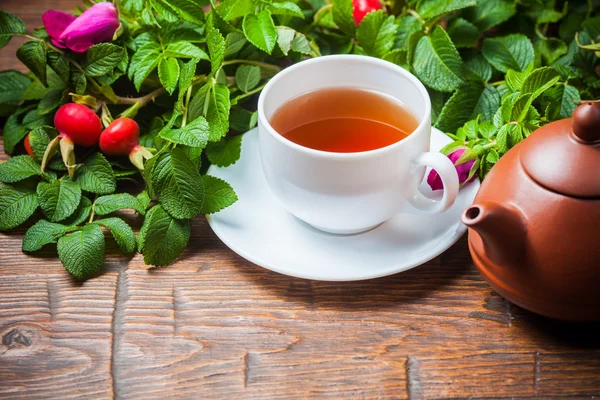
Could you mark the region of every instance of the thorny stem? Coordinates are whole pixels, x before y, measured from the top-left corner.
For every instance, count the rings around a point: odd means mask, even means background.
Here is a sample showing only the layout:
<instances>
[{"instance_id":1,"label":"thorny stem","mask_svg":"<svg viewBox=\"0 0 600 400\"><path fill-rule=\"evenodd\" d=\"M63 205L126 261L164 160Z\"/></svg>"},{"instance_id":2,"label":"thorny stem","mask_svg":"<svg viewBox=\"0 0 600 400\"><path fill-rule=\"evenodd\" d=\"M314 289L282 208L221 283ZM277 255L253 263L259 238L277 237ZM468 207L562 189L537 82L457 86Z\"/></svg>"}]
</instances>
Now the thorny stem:
<instances>
[{"instance_id":1,"label":"thorny stem","mask_svg":"<svg viewBox=\"0 0 600 400\"><path fill-rule=\"evenodd\" d=\"M125 97L117 96L117 104L124 104L133 105L139 102L139 106L142 107L160 95L166 92L165 87L161 87L141 97L134 98L132 97Z\"/></svg>"},{"instance_id":2,"label":"thorny stem","mask_svg":"<svg viewBox=\"0 0 600 400\"><path fill-rule=\"evenodd\" d=\"M244 60L239 59L235 60L232 60L226 61L222 64L223 66L227 65L238 64L244 64L260 66L260 67L274 71L278 72L282 69L280 67L275 65L258 61L250 60Z\"/></svg>"}]
</instances>

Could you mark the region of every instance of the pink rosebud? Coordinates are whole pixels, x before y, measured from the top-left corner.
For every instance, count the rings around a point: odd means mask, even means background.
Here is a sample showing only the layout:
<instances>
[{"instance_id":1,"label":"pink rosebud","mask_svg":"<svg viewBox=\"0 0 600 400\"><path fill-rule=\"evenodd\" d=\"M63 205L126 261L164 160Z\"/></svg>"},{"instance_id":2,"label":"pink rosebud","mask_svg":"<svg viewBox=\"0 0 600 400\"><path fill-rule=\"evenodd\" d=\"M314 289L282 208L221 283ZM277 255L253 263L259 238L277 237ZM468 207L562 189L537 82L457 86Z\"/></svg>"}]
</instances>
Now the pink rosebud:
<instances>
[{"instance_id":1,"label":"pink rosebud","mask_svg":"<svg viewBox=\"0 0 600 400\"><path fill-rule=\"evenodd\" d=\"M461 186L466 183L473 181L476 177L475 175L467 182L466 182L472 167L475 163L477 159L472 159L463 163L457 165L457 162L465 151L465 148L459 148L447 156L455 165ZM435 170L431 170L428 176L427 181L432 190L443 190L443 184L441 178Z\"/></svg>"},{"instance_id":2,"label":"pink rosebud","mask_svg":"<svg viewBox=\"0 0 600 400\"><path fill-rule=\"evenodd\" d=\"M54 45L61 48L67 48L75 52L82 53L92 46L99 43L111 41L115 32L119 25L118 15L117 10L113 4L108 2L102 2L94 5L76 18L68 14L54 10L47 11L42 17L45 28L51 38Z\"/></svg>"}]
</instances>

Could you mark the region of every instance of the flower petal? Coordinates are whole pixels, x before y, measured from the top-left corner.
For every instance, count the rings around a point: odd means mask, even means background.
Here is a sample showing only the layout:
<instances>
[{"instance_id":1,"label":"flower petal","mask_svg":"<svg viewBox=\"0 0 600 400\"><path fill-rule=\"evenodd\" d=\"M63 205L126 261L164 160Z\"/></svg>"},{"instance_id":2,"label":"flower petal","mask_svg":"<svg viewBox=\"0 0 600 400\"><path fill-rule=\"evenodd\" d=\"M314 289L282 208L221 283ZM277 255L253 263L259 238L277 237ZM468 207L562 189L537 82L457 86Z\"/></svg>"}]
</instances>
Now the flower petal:
<instances>
[{"instance_id":1,"label":"flower petal","mask_svg":"<svg viewBox=\"0 0 600 400\"><path fill-rule=\"evenodd\" d=\"M43 14L42 18L44 26L46 30L49 35L54 41L59 42L59 38L65 30L76 18L69 14L56 10L48 10Z\"/></svg>"},{"instance_id":2,"label":"flower petal","mask_svg":"<svg viewBox=\"0 0 600 400\"><path fill-rule=\"evenodd\" d=\"M115 32L119 25L119 22L116 7L111 3L104 2L96 4L82 14L71 24L64 30L60 37L67 47L76 52L84 52L90 47L95 44L111 41Z\"/></svg>"}]
</instances>

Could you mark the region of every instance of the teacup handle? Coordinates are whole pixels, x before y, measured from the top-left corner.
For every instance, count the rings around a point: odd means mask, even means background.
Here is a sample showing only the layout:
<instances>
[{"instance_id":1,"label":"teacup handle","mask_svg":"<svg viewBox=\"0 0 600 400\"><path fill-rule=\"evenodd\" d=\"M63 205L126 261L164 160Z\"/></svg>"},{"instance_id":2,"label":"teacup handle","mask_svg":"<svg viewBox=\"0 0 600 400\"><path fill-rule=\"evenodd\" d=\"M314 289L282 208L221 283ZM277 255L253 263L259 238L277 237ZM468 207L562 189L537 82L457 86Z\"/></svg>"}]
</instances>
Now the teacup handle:
<instances>
[{"instance_id":1,"label":"teacup handle","mask_svg":"<svg viewBox=\"0 0 600 400\"><path fill-rule=\"evenodd\" d=\"M419 155L413 162L417 166L421 166L430 167L438 173L443 183L443 195L442 199L438 201L430 199L421 193L418 187L417 187L413 196L409 198L410 204L419 210L434 213L440 213L448 209L455 202L459 189L459 180L455 167L450 159L446 156L438 152L426 152Z\"/></svg>"}]
</instances>

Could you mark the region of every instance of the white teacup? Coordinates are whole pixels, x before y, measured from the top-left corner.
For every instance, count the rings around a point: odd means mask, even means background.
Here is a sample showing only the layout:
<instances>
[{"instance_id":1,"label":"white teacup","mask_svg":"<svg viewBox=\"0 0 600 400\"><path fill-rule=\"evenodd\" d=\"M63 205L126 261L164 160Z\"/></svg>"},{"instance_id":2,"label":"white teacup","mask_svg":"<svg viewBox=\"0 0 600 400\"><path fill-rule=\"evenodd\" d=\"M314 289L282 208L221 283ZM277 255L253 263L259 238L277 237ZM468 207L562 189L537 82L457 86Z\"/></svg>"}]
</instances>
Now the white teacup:
<instances>
[{"instance_id":1,"label":"white teacup","mask_svg":"<svg viewBox=\"0 0 600 400\"><path fill-rule=\"evenodd\" d=\"M272 191L289 212L317 229L332 233L349 234L368 230L386 221L402 210L407 202L421 210L436 213L443 212L453 204L458 193L459 183L455 168L447 157L437 152L429 152L431 129L431 103L426 89L416 77L397 65L371 57L355 55L336 55L315 58L300 62L278 73L263 89L258 102L258 123L261 158L265 177ZM286 102L308 92L331 87L341 87L365 89L386 94L402 102L420 122L416 130L405 139L385 147L369 151L352 153L337 153L316 150L299 145L285 138L275 131L269 122L278 108ZM430 200L419 191L418 187L423 178L427 165L439 173L444 186L444 193L440 201Z\"/></svg>"}]
</instances>

